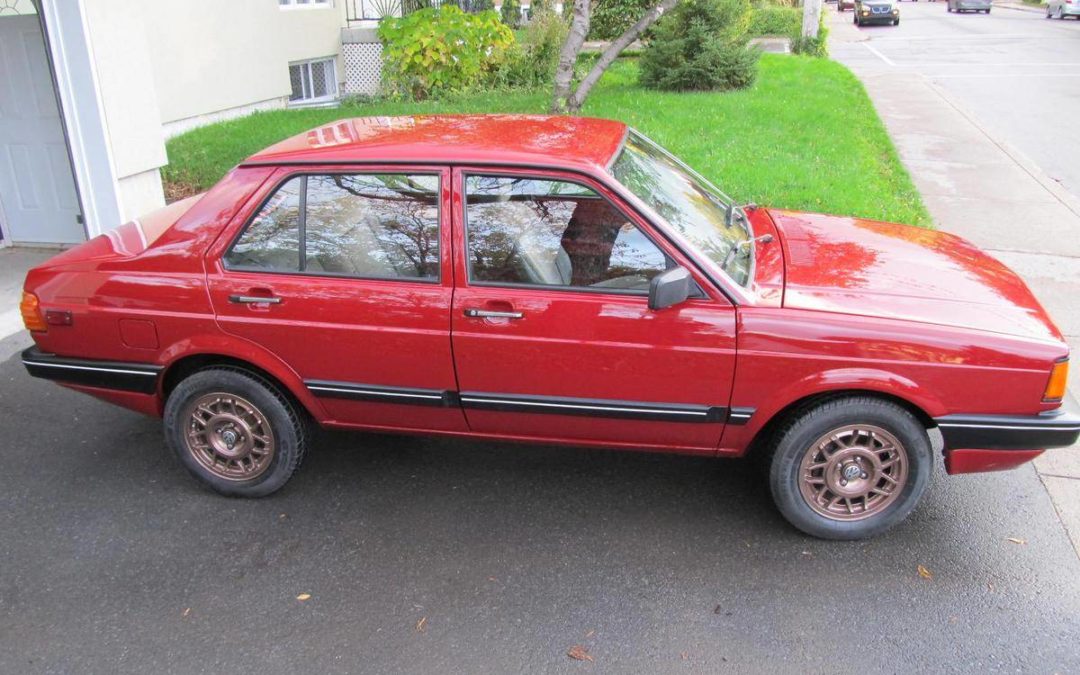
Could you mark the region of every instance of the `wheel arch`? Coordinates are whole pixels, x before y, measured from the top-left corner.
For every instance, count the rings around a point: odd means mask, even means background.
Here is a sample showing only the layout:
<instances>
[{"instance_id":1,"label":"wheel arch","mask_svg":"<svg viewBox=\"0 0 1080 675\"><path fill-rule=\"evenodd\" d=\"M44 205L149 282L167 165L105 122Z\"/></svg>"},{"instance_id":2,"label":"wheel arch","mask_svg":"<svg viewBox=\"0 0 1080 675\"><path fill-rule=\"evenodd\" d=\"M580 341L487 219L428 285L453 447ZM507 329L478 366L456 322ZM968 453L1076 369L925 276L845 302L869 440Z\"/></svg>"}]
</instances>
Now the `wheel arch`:
<instances>
[{"instance_id":1,"label":"wheel arch","mask_svg":"<svg viewBox=\"0 0 1080 675\"><path fill-rule=\"evenodd\" d=\"M159 405L163 409L168 396L183 379L200 370L216 366L231 367L246 371L269 382L298 409L315 421L327 419L322 407L306 388L298 375L282 361L260 347L246 342L214 336L173 346L164 353L164 367L159 379Z\"/></svg>"},{"instance_id":2,"label":"wheel arch","mask_svg":"<svg viewBox=\"0 0 1080 675\"><path fill-rule=\"evenodd\" d=\"M861 397L873 398L894 403L911 414L928 430L937 426L932 417L923 407L909 399L891 392L886 392L878 389L853 387L835 389L810 393L794 400L775 411L769 418L755 433L748 445L745 455L749 457L760 454L762 449L768 445L768 441L772 438L777 428L783 425L785 421L807 409L838 398Z\"/></svg>"}]
</instances>

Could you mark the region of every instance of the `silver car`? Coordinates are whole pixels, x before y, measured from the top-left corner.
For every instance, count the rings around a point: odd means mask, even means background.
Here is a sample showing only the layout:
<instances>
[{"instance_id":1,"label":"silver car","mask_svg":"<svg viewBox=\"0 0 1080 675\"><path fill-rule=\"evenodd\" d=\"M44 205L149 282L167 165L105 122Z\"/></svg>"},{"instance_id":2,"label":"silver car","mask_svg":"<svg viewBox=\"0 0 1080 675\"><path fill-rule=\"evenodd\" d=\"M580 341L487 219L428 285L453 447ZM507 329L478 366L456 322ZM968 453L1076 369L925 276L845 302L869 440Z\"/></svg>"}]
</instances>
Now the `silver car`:
<instances>
[{"instance_id":1,"label":"silver car","mask_svg":"<svg viewBox=\"0 0 1080 675\"><path fill-rule=\"evenodd\" d=\"M947 0L947 12L963 12L970 11L990 13L992 4L990 0Z\"/></svg>"},{"instance_id":2,"label":"silver car","mask_svg":"<svg viewBox=\"0 0 1080 675\"><path fill-rule=\"evenodd\" d=\"M1063 19L1069 16L1080 18L1080 0L1048 0L1046 18L1052 18Z\"/></svg>"}]
</instances>

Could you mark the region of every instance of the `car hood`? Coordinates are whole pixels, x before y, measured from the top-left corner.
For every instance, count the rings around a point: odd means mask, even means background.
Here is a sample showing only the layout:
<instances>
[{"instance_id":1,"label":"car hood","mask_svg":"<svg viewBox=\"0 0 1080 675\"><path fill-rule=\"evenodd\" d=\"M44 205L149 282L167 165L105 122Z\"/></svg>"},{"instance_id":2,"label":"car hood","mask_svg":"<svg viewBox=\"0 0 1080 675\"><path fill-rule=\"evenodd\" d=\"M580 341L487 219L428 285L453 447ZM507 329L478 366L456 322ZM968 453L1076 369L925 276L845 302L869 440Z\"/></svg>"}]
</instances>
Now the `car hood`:
<instances>
[{"instance_id":1,"label":"car hood","mask_svg":"<svg viewBox=\"0 0 1080 675\"><path fill-rule=\"evenodd\" d=\"M785 265L783 306L787 307L924 322L1062 342L1062 335L1025 284L1013 271L965 240L951 234L904 225L851 218L775 210L769 210L782 238Z\"/></svg>"}]
</instances>

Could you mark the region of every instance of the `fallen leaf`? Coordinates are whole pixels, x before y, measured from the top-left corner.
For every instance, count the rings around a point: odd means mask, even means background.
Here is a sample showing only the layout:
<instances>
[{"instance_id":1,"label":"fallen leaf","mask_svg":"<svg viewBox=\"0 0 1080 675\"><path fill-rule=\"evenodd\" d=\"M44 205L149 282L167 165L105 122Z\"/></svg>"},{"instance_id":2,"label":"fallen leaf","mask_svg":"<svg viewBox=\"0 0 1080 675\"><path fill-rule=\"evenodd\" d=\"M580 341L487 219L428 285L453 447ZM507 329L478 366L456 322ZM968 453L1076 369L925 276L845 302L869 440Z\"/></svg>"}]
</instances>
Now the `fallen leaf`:
<instances>
[{"instance_id":1,"label":"fallen leaf","mask_svg":"<svg viewBox=\"0 0 1080 675\"><path fill-rule=\"evenodd\" d=\"M593 662L594 660L593 656L588 653L587 648L580 645L574 645L567 651L567 656L575 660Z\"/></svg>"},{"instance_id":2,"label":"fallen leaf","mask_svg":"<svg viewBox=\"0 0 1080 675\"><path fill-rule=\"evenodd\" d=\"M423 632L425 628L427 619L426 616L418 620L415 626L415 632Z\"/></svg>"},{"instance_id":3,"label":"fallen leaf","mask_svg":"<svg viewBox=\"0 0 1080 675\"><path fill-rule=\"evenodd\" d=\"M987 587L988 591L993 592L994 590L994 585L989 580L987 583Z\"/></svg>"},{"instance_id":4,"label":"fallen leaf","mask_svg":"<svg viewBox=\"0 0 1080 675\"><path fill-rule=\"evenodd\" d=\"M595 630L590 630L585 634L585 638L590 638L595 634Z\"/></svg>"},{"instance_id":5,"label":"fallen leaf","mask_svg":"<svg viewBox=\"0 0 1080 675\"><path fill-rule=\"evenodd\" d=\"M722 610L721 605L717 604L714 610L714 614L720 615L718 614L720 614Z\"/></svg>"},{"instance_id":6,"label":"fallen leaf","mask_svg":"<svg viewBox=\"0 0 1080 675\"><path fill-rule=\"evenodd\" d=\"M191 612L191 608L189 607L184 609L182 613L182 617L188 617Z\"/></svg>"},{"instance_id":7,"label":"fallen leaf","mask_svg":"<svg viewBox=\"0 0 1080 675\"><path fill-rule=\"evenodd\" d=\"M311 594L307 593L302 593L297 596L296 597L297 600L302 602L305 601L309 600L311 598Z\"/></svg>"},{"instance_id":8,"label":"fallen leaf","mask_svg":"<svg viewBox=\"0 0 1080 675\"><path fill-rule=\"evenodd\" d=\"M689 656L687 652L681 652L681 654L680 655L682 660L688 660Z\"/></svg>"},{"instance_id":9,"label":"fallen leaf","mask_svg":"<svg viewBox=\"0 0 1080 675\"><path fill-rule=\"evenodd\" d=\"M924 566L920 564L917 568L918 573L921 578L928 580L933 580L933 573L928 569Z\"/></svg>"},{"instance_id":10,"label":"fallen leaf","mask_svg":"<svg viewBox=\"0 0 1080 675\"><path fill-rule=\"evenodd\" d=\"M1011 538L1011 537L1006 540L1012 543L1020 545L1024 545L1026 544L1026 540L1017 538Z\"/></svg>"}]
</instances>

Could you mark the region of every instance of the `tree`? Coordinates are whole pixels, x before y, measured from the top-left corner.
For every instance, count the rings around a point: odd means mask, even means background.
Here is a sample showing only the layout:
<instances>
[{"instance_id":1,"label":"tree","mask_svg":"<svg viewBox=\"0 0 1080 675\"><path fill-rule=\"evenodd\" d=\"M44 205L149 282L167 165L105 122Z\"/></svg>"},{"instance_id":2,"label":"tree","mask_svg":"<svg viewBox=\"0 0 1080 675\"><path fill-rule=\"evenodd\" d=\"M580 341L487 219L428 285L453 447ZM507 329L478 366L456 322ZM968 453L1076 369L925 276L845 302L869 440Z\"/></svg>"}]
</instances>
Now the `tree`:
<instances>
[{"instance_id":1,"label":"tree","mask_svg":"<svg viewBox=\"0 0 1080 675\"><path fill-rule=\"evenodd\" d=\"M818 35L821 17L822 5L822 0L804 0L804 9L801 36L804 40L809 39L816 39Z\"/></svg>"},{"instance_id":2,"label":"tree","mask_svg":"<svg viewBox=\"0 0 1080 675\"><path fill-rule=\"evenodd\" d=\"M607 47L585 77L574 86L575 64L589 30L591 0L574 0L570 30L562 48L555 76L553 98L551 111L557 114L578 113L592 88L618 56L625 49L666 12L676 5L679 0L662 0L648 11L633 25Z\"/></svg>"}]
</instances>

